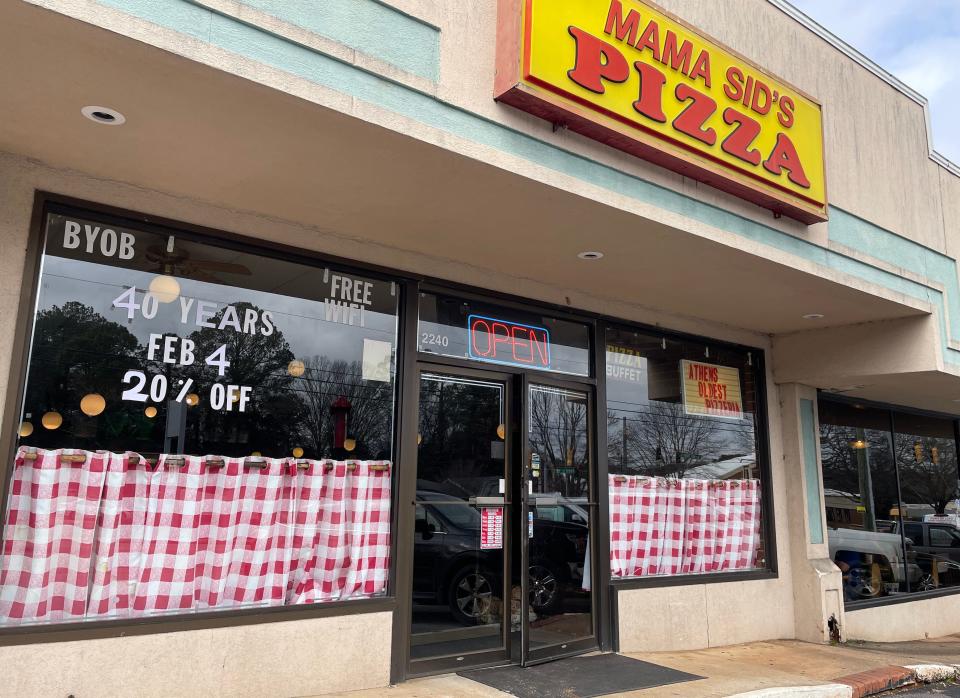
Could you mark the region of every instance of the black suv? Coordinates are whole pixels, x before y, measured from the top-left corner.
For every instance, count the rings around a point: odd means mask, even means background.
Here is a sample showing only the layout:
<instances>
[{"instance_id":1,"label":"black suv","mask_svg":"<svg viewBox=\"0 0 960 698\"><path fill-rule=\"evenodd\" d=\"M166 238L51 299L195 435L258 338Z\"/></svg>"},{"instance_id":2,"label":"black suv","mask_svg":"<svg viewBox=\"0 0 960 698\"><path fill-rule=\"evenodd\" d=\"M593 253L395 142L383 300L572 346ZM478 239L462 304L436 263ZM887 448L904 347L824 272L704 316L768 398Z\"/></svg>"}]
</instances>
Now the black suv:
<instances>
[{"instance_id":1,"label":"black suv","mask_svg":"<svg viewBox=\"0 0 960 698\"><path fill-rule=\"evenodd\" d=\"M498 598L503 587L503 550L480 550L481 514L472 506L463 506L465 500L440 492L417 490L414 557L414 601L421 603L447 605L455 618L466 625L481 622L489 606L489 599ZM538 615L550 615L558 611L566 594L581 593L589 527L582 523L551 520L535 516L529 552L530 586L530 605Z\"/></svg>"}]
</instances>

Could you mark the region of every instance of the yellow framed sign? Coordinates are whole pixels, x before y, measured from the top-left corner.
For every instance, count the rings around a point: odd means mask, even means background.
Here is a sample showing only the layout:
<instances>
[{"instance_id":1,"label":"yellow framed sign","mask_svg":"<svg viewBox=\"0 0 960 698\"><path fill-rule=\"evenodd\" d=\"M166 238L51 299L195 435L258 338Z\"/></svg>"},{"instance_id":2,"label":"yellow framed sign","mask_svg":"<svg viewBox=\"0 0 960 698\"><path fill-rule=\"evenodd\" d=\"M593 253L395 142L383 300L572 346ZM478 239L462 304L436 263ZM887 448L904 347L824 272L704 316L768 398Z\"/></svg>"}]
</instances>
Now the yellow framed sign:
<instances>
[{"instance_id":1,"label":"yellow framed sign","mask_svg":"<svg viewBox=\"0 0 960 698\"><path fill-rule=\"evenodd\" d=\"M681 360L680 364L684 410L687 415L717 417L733 419L744 419L743 403L739 372L737 368L689 360Z\"/></svg>"},{"instance_id":2,"label":"yellow framed sign","mask_svg":"<svg viewBox=\"0 0 960 698\"><path fill-rule=\"evenodd\" d=\"M500 0L495 98L595 139L808 224L827 219L827 208L821 106L812 98L645 0Z\"/></svg>"}]
</instances>

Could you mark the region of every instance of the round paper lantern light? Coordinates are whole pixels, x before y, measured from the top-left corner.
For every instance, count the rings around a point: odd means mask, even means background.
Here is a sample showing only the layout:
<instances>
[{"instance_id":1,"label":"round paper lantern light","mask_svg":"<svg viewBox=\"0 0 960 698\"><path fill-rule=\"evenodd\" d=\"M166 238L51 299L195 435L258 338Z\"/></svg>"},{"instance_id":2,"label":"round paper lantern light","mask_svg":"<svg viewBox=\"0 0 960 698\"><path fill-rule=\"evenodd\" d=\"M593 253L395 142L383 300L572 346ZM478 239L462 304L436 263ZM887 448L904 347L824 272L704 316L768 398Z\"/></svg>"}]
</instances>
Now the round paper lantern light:
<instances>
[{"instance_id":1,"label":"round paper lantern light","mask_svg":"<svg viewBox=\"0 0 960 698\"><path fill-rule=\"evenodd\" d=\"M191 393L186 396L186 402L188 406L194 406L198 404L200 399L198 395L194 393Z\"/></svg>"},{"instance_id":2,"label":"round paper lantern light","mask_svg":"<svg viewBox=\"0 0 960 698\"><path fill-rule=\"evenodd\" d=\"M18 432L20 437L25 438L31 435L34 431L34 427L30 421L23 421L20 426Z\"/></svg>"},{"instance_id":3,"label":"round paper lantern light","mask_svg":"<svg viewBox=\"0 0 960 698\"><path fill-rule=\"evenodd\" d=\"M157 415L158 411L155 406L148 406L144 411L145 416L152 419Z\"/></svg>"},{"instance_id":4,"label":"round paper lantern light","mask_svg":"<svg viewBox=\"0 0 960 698\"><path fill-rule=\"evenodd\" d=\"M300 458L304 455L304 450L300 447L295 447L292 451L293 456L296 458Z\"/></svg>"},{"instance_id":5,"label":"round paper lantern light","mask_svg":"<svg viewBox=\"0 0 960 698\"><path fill-rule=\"evenodd\" d=\"M356 447L356 440L353 438L345 438L343 444L344 449L348 451L348 452L352 452Z\"/></svg>"},{"instance_id":6,"label":"round paper lantern light","mask_svg":"<svg viewBox=\"0 0 960 698\"><path fill-rule=\"evenodd\" d=\"M103 396L97 393L92 393L84 396L80 402L80 408L83 413L88 416L96 416L102 413L106 407L106 403Z\"/></svg>"},{"instance_id":7,"label":"round paper lantern light","mask_svg":"<svg viewBox=\"0 0 960 698\"><path fill-rule=\"evenodd\" d=\"M171 303L179 297L181 290L179 283L173 276L164 274L156 276L152 279L149 285L149 291L160 303Z\"/></svg>"},{"instance_id":8,"label":"round paper lantern light","mask_svg":"<svg viewBox=\"0 0 960 698\"><path fill-rule=\"evenodd\" d=\"M296 359L289 362L287 369L288 374L293 377L298 378L303 376L305 372L305 365L303 361Z\"/></svg>"},{"instance_id":9,"label":"round paper lantern light","mask_svg":"<svg viewBox=\"0 0 960 698\"><path fill-rule=\"evenodd\" d=\"M49 430L54 430L58 428L62 425L63 419L61 414L55 411L49 411L42 416L41 421L43 427Z\"/></svg>"}]
</instances>

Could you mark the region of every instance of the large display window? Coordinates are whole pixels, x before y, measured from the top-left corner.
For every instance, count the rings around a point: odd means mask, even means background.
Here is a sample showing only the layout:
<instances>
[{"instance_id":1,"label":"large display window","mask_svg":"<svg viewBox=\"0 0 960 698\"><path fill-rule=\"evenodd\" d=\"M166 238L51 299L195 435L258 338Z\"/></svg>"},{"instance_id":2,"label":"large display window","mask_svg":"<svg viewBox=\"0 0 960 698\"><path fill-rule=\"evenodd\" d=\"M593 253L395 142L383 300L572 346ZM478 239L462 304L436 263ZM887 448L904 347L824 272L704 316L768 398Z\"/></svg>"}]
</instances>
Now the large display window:
<instances>
[{"instance_id":1,"label":"large display window","mask_svg":"<svg viewBox=\"0 0 960 698\"><path fill-rule=\"evenodd\" d=\"M0 625L93 620L257 606L299 605L385 595L389 568L398 295L397 284L336 267L302 263L171 230L65 210L49 211L14 462L4 469L8 480L0 553Z\"/></svg>"},{"instance_id":2,"label":"large display window","mask_svg":"<svg viewBox=\"0 0 960 698\"><path fill-rule=\"evenodd\" d=\"M830 555L843 573L844 595L848 603L897 598L912 594L960 587L960 510L957 451L953 419L823 398L819 403L821 461L823 474L825 507Z\"/></svg>"},{"instance_id":3,"label":"large display window","mask_svg":"<svg viewBox=\"0 0 960 698\"><path fill-rule=\"evenodd\" d=\"M700 340L689 340L633 330L610 328L606 337L606 419L609 473L611 573L613 579L662 577L767 569L763 501L764 469L758 456L760 435L757 425L760 375L753 352Z\"/></svg>"}]
</instances>

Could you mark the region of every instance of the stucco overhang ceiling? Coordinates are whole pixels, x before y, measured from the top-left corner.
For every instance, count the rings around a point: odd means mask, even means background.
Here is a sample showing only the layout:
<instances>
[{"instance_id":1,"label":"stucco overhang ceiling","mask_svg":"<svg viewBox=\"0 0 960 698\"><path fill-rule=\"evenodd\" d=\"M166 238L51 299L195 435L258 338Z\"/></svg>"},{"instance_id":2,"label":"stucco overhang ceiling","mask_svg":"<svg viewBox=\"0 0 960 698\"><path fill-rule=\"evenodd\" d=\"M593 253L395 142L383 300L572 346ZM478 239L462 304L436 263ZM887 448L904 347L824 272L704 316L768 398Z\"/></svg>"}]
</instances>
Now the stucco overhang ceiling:
<instances>
[{"instance_id":1,"label":"stucco overhang ceiling","mask_svg":"<svg viewBox=\"0 0 960 698\"><path fill-rule=\"evenodd\" d=\"M437 263L414 271L444 278L444 260L466 260L474 266L608 298L766 333L790 332L810 327L803 314L824 312L823 327L921 314L923 309L857 289L572 194L474 159L216 70L107 31L19 2L6 2L0 8L0 89L6 108L0 123L0 149L29 156L54 166L315 227L322 230L430 255ZM128 123L118 128L98 126L80 116L80 107L90 104L108 105L123 111ZM580 262L577 252L598 249L607 255L599 262Z\"/></svg>"}]
</instances>

